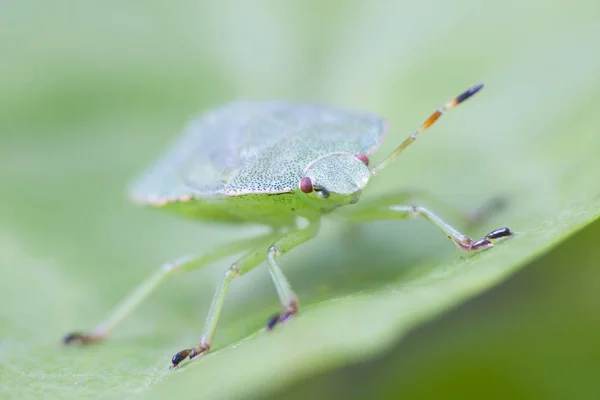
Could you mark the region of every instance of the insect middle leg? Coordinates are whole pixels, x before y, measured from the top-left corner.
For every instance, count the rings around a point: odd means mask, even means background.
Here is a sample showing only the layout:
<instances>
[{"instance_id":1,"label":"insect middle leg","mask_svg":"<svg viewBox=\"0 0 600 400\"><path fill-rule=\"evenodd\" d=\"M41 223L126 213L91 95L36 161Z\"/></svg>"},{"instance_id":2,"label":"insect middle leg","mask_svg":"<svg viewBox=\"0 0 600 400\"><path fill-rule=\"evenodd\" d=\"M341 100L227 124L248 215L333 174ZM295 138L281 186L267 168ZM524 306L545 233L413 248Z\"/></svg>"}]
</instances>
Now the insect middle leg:
<instances>
[{"instance_id":1,"label":"insect middle leg","mask_svg":"<svg viewBox=\"0 0 600 400\"><path fill-rule=\"evenodd\" d=\"M391 206L396 206L400 204L411 205L420 205L435 206L435 208L451 213L460 217L463 225L471 227L479 225L483 223L489 218L506 208L507 203L506 199L499 196L492 197L476 208L465 212L435 196L429 192L421 190L407 190L383 196L373 200L362 202L355 206L342 211L347 218L359 222L363 214L367 214L371 215L379 209L384 209Z\"/></svg>"},{"instance_id":2,"label":"insect middle leg","mask_svg":"<svg viewBox=\"0 0 600 400\"><path fill-rule=\"evenodd\" d=\"M77 332L71 332L64 336L63 341L66 344L76 343L85 344L98 342L106 338L109 333L150 295L167 277L179 272L184 272L194 270L210 264L218 260L254 247L261 243L268 243L276 237L274 233L270 233L255 238L245 239L227 244L203 256L183 258L170 263L165 264L157 271L147 279L140 284L133 292L122 301L108 317L108 318L89 333Z\"/></svg>"},{"instance_id":3,"label":"insect middle leg","mask_svg":"<svg viewBox=\"0 0 600 400\"><path fill-rule=\"evenodd\" d=\"M441 231L458 247L467 252L480 250L486 248L492 247L495 241L509 237L513 235L512 231L506 227L499 228L490 232L482 238L474 240L456 229L425 207L413 205L402 205L386 204L386 202L375 202L369 207L363 207L358 209L354 212L350 212L344 216L355 222L363 222L375 220L398 219L411 219L420 217L424 218L433 224Z\"/></svg>"}]
</instances>

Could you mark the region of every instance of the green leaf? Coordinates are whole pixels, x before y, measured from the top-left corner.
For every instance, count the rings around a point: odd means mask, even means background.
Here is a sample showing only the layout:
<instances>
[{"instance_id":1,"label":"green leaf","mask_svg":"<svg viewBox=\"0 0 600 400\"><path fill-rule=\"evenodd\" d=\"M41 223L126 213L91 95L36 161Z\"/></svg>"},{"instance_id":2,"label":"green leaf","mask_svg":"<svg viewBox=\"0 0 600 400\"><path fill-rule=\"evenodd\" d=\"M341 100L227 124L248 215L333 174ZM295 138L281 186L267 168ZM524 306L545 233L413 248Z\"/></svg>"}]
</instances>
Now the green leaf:
<instances>
[{"instance_id":1,"label":"green leaf","mask_svg":"<svg viewBox=\"0 0 600 400\"><path fill-rule=\"evenodd\" d=\"M596 344L600 327L600 316L597 312L599 301L598 294L600 248L595 244L600 233L599 219L497 287L473 298L440 318L417 327L391 349L374 359L350 365L300 381L273 396L290 400L322 397L352 399L376 398L381 399L416 398L423 399L438 398L453 399L510 398L528 399L547 398L593 398L598 391L600 383L595 379L600 350Z\"/></svg>"},{"instance_id":2,"label":"green leaf","mask_svg":"<svg viewBox=\"0 0 600 400\"><path fill-rule=\"evenodd\" d=\"M114 398L133 397L250 397L280 389L300 379L378 355L413 328L492 287L598 217L600 213L600 187L597 182L600 116L595 110L600 88L597 11L593 2L540 9L538 4L395 4L391 2L270 2L181 2L176 6L158 1L134 4L66 2L61 5L15 3L0 15L0 44L3 49L3 71L0 75L0 303L0 397ZM518 235L488 251L468 257L457 250L435 228L422 221L385 221L354 226L328 220L318 238L286 255L281 262L299 296L302 309L297 318L267 335L262 329L265 319L278 310L278 302L265 268L259 268L232 283L212 353L174 373L167 369L172 354L197 342L213 292L228 261L201 272L177 276L163 286L103 344L82 348L62 348L59 339L69 330L91 328L141 280L165 261L187 254L207 252L216 244L257 233L257 229L200 224L132 206L122 196L123 187L174 137L191 114L238 97L310 99L387 115L392 129L376 161L412 132L434 109L479 80L487 84L481 93L444 117L371 184L362 197L366 200L407 188L427 190L449 206L435 210L451 223L461 225L453 208L469 211L497 194L509 199L509 208L469 233L478 237L496 227L510 226Z\"/></svg>"}]
</instances>

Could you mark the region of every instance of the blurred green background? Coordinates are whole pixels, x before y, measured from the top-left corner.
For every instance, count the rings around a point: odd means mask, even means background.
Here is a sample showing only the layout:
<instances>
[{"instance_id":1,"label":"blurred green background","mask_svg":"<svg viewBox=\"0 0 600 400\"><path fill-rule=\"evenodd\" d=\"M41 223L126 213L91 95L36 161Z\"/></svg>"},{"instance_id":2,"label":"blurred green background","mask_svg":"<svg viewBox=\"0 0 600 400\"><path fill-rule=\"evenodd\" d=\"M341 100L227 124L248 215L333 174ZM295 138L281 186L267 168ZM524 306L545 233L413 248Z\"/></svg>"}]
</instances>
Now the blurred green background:
<instances>
[{"instance_id":1,"label":"blurred green background","mask_svg":"<svg viewBox=\"0 0 600 400\"><path fill-rule=\"evenodd\" d=\"M598 304L598 222L563 244L559 243L599 216L600 116L596 111L600 90L600 10L597 1L462 2L338 1L261 1L99 2L65 1L0 2L0 398L245 397L275 396L320 397L410 394L415 397L518 395L525 398L596 398L592 372L597 370ZM177 276L163 286L102 345L81 349L58 346L65 331L92 328L127 292L162 263L185 254L208 252L215 244L254 234L258 229L199 224L131 205L123 195L124 188L177 134L188 119L204 109L239 98L313 100L385 115L392 127L381 153L390 151L438 106L479 80L487 86L477 97L446 116L367 189L364 200L405 188L428 190L449 206L434 209L457 226L462 221L451 209L470 210L495 194L507 197L510 208L468 234L479 235L501 225L511 226L519 235L488 252L467 258L424 221L370 223L356 227L329 220L318 238L287 255L282 263L304 306L299 318L268 336L258 330L279 306L265 268L259 268L232 284L216 339L214 353L174 374L166 369L172 353L197 342L214 289L229 261L196 273ZM501 287L481 294L529 263L534 263ZM441 314L471 299L452 313Z\"/></svg>"}]
</instances>

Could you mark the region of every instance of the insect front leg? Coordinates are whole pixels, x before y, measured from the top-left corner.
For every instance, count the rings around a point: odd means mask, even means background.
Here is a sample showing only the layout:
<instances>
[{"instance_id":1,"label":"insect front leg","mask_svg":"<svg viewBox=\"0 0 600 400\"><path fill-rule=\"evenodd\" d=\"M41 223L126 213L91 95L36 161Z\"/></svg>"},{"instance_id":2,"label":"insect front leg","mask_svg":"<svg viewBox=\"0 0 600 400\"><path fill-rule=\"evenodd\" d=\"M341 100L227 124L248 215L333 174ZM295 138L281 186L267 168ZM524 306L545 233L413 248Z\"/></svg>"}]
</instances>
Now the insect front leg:
<instances>
[{"instance_id":1,"label":"insect front leg","mask_svg":"<svg viewBox=\"0 0 600 400\"><path fill-rule=\"evenodd\" d=\"M291 232L274 243L269 248L267 256L270 274L277 291L283 311L269 319L267 323L267 329L271 330L276 324L287 322L298 310L299 306L297 296L293 291L289 282L283 273L277 262L279 257L295 247L311 239L317 235L320 227L320 220L315 220L310 222L306 228Z\"/></svg>"},{"instance_id":2,"label":"insect front leg","mask_svg":"<svg viewBox=\"0 0 600 400\"><path fill-rule=\"evenodd\" d=\"M369 206L358 208L355 212L349 211L345 216L346 218L356 222L363 222L376 220L399 219L412 219L420 217L424 218L433 224L441 231L458 247L463 250L468 252L480 250L494 246L495 241L513 236L512 231L506 227L499 228L493 230L483 237L475 240L457 230L428 209L424 207L413 205L399 205L389 204L389 201L378 201ZM483 214L479 211L479 219Z\"/></svg>"},{"instance_id":3,"label":"insect front leg","mask_svg":"<svg viewBox=\"0 0 600 400\"><path fill-rule=\"evenodd\" d=\"M170 369L178 368L180 363L188 357L192 360L201 356L210 350L227 291L231 280L249 271L261 263L264 259L264 245L257 250L251 251L236 261L225 273L222 280L217 289L214 296L205 322L204 329L200 342L196 347L181 350L172 357Z\"/></svg>"},{"instance_id":4,"label":"insect front leg","mask_svg":"<svg viewBox=\"0 0 600 400\"><path fill-rule=\"evenodd\" d=\"M268 329L272 328L277 322L286 322L298 309L298 300L287 279L275 261L279 255L283 254L302 243L314 237L319 229L319 221L314 221L306 228L289 232L274 242L267 242L246 254L234 263L226 272L215 294L206 320L202 337L198 346L182 350L173 356L171 368L178 368L180 363L187 358L196 359L210 350L226 294L231 280L244 274L260 264L264 260L267 243L272 243L267 249L267 258L269 262L269 271L274 283L283 308L282 312L269 320Z\"/></svg>"},{"instance_id":5,"label":"insect front leg","mask_svg":"<svg viewBox=\"0 0 600 400\"><path fill-rule=\"evenodd\" d=\"M171 368L178 368L180 363L188 357L192 360L197 358L208 352L211 348L223 305L229 285L232 280L248 272L260 264L265 258L265 251L269 245L273 241L273 237L263 240L260 245L243 256L234 263L230 267L225 273L222 280L215 293L205 322L204 329L200 342L196 347L181 350L173 356Z\"/></svg>"},{"instance_id":6,"label":"insect front leg","mask_svg":"<svg viewBox=\"0 0 600 400\"><path fill-rule=\"evenodd\" d=\"M63 341L66 345L75 343L84 344L88 344L103 341L113 329L142 303L167 277L179 272L195 270L210 264L220 259L243 251L256 246L260 243L267 241L273 240L274 234L270 233L256 238L247 239L227 244L203 256L183 258L170 263L165 264L157 271L147 279L140 284L130 295L125 298L105 320L92 331L88 333L80 332L71 332L64 336Z\"/></svg>"}]
</instances>

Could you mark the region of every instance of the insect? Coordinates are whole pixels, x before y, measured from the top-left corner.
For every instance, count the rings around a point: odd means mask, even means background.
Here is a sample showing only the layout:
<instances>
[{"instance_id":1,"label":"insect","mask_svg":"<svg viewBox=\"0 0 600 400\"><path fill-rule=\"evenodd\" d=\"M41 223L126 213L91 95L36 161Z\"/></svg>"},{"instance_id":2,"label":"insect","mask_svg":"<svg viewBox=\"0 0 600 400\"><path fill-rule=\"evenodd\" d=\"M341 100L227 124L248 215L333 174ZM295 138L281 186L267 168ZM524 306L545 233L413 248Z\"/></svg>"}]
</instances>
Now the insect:
<instances>
[{"instance_id":1,"label":"insect","mask_svg":"<svg viewBox=\"0 0 600 400\"><path fill-rule=\"evenodd\" d=\"M138 203L167 210L200 220L262 224L270 227L270 232L258 237L228 244L200 257L188 257L166 264L131 293L102 324L89 333L73 332L64 337L64 343L91 343L101 341L167 277L175 272L194 270L232 254L245 253L227 269L213 299L199 345L176 352L171 361L171 368L177 368L185 358L195 359L208 352L211 347L226 293L231 280L248 272L266 259L269 272L277 291L282 310L267 321L267 330L287 321L298 312L298 300L279 264L279 257L318 234L321 217L341 207L356 203L371 178L375 177L437 120L445 111L453 108L479 91L484 86L480 84L470 88L438 109L414 132L389 155L370 169L369 158L379 147L385 135L386 123L377 116L318 105L260 101L238 102L207 112L191 123L180 139L133 185L131 196ZM470 252L492 247L495 241L512 236L511 230L505 227L494 230L480 239L474 240L455 229L426 208L406 202L406 194L400 194L368 207L345 213L344 217L356 222L386 219L404 219L421 217L432 223L463 251ZM297 219L304 219L308 224L300 228Z\"/></svg>"}]
</instances>

